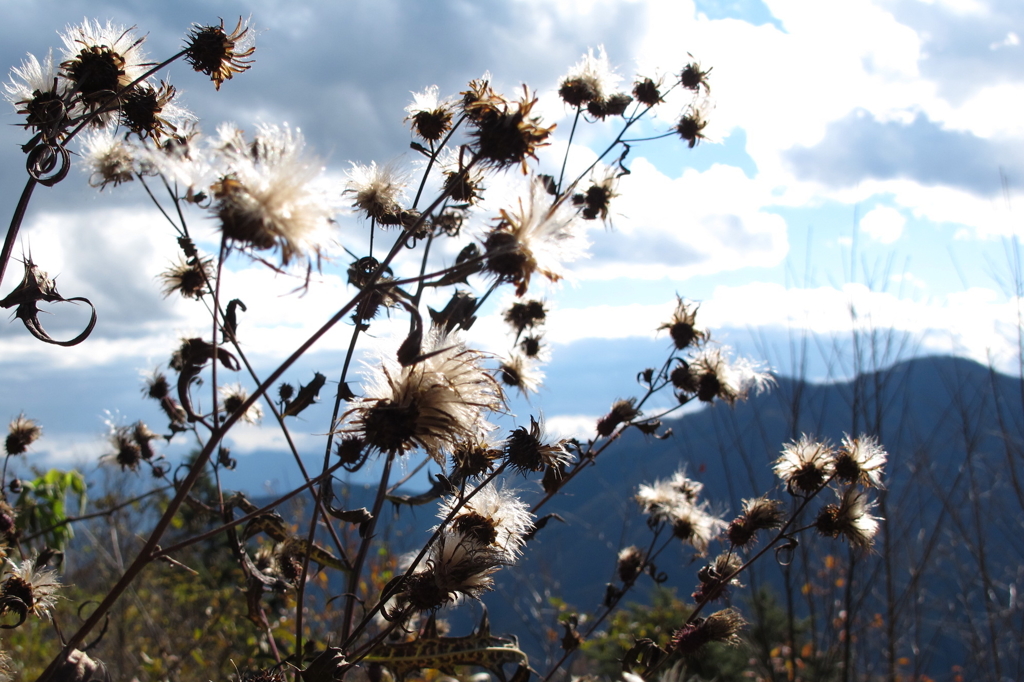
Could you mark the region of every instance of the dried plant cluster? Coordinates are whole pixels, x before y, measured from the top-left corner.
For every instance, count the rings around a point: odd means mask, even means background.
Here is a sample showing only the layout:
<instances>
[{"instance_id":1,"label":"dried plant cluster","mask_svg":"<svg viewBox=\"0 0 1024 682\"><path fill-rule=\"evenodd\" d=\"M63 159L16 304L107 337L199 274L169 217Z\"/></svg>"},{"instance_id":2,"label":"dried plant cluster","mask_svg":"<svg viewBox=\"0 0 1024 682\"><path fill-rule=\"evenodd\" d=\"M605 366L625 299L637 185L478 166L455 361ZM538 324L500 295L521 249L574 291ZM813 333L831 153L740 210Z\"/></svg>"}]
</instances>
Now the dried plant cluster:
<instances>
[{"instance_id":1,"label":"dried plant cluster","mask_svg":"<svg viewBox=\"0 0 1024 682\"><path fill-rule=\"evenodd\" d=\"M158 403L169 423L157 432L142 422L111 427L109 462L130 477L146 470L170 495L143 543L103 600L74 621L77 605L61 600L55 552L19 535L18 483L8 482L6 467L11 458L28 457L42 430L22 414L9 425L0 511L5 562L0 587L0 614L11 628L40 617L60 624L61 644L40 680L88 680L101 674L86 645L146 566L216 533L226 534L257 644L273 661L239 674L239 680L299 678L314 682L379 675L381 666L398 678L420 668L475 665L522 682L535 673L514 640L491 636L484 623L468 640L439 635L437 615L487 595L497 572L518 562L546 521L542 509L630 428L660 439L671 435L661 421L691 401L735 403L770 384L770 376L748 361L733 358L698 321L698 305L681 298L660 329L670 340L670 356L657 367L639 371L640 395L614 401L587 441L549 437L539 412L504 434L491 421L508 411L507 393L536 393L548 355L543 329L550 311L537 282L559 282L588 246L587 227L614 214L629 143L626 133L676 90L691 98L664 140L683 151L703 139L709 74L697 62L675 65L671 77L640 76L625 86L602 49L585 55L561 81L557 93L580 125L602 126L618 134L603 155L576 177L542 172L536 154L557 132L537 115L537 95L527 85L509 95L498 92L487 75L445 98L434 85L415 95L405 118L423 162L411 170L392 164L351 165L345 186L331 187L298 129L269 123L248 132L229 124L202 133L197 118L179 105L173 85L153 80L158 71L179 58L220 87L253 66L253 29L241 19L232 31L220 24L192 27L179 54L159 63L148 60L136 29L89 21L66 30L62 54L30 58L14 70L5 91L27 131L27 187L4 246L5 267L35 184L53 185L65 179L76 152L94 188L141 184L170 223L179 249L176 262L158 276L164 293L206 305L216 334L184 339L147 381L142 394ZM805 437L784 447L775 467L782 489L748 501L731 520L701 495L703 486L683 473L640 487L635 499L649 519L650 539L610 557L619 578L584 632L567 626L563 657L544 679L550 678L644 575L659 581L656 561L669 544L682 541L697 557L715 554L699 572L691 615L680 620L667 648L631 655L627 677L655 678L671 653L696 655L710 642L734 643L745 621L733 607L712 610L752 562L810 530L868 550L879 526L868 494L881 485L885 453L871 437L845 438L839 448ZM257 376L246 355L260 340L247 337L239 320L252 301L222 300L226 260L242 257L279 272L299 272L309 288L332 243L347 241L335 218L344 210L355 214L370 237L368 251L352 255L346 290L308 341L268 376ZM237 422L274 422L287 435L331 377L338 386L331 423L308 428L328 434L322 470L309 473L292 447L306 484L263 509L220 489L218 472L238 465L222 442ZM441 469L434 492L438 523L420 551L394 560L394 576L378 585L367 577L373 556L387 551L381 513L401 471L427 464ZM47 343L81 343L92 328L68 342L53 340L37 321L39 301L66 301L51 280L26 257L24 281L3 300L34 336ZM343 362L297 387L280 381L297 359L333 327L347 331L352 343ZM472 328L485 302L498 290L508 290L509 353L500 358L472 347ZM373 464L382 469L373 509L345 510L333 506L333 475ZM384 316L408 325L402 339L355 380L348 371L355 351ZM169 547L160 543L185 504L210 511L222 525ZM527 176L523 196L489 216L479 206L490 180L511 174ZM309 496L315 511L312 526L290 525L273 509L295 493ZM220 246L205 254L194 241L189 223L211 218L219 229ZM326 604L313 604L307 587L322 570L343 586ZM160 450L168 441L197 442L199 454L186 465L171 465ZM332 613L330 642L303 628L312 608ZM293 635L285 640L269 623L287 594ZM429 255L446 239L457 245L458 257L438 269ZM804 512L827 489L835 493L807 527L796 527ZM673 393L674 408L651 410L652 395ZM447 292L447 304L432 309L424 303L425 292ZM421 275L404 279L395 276L399 263L413 263ZM217 483L204 498L195 485L208 475ZM461 645L460 658L443 658Z\"/></svg>"}]
</instances>

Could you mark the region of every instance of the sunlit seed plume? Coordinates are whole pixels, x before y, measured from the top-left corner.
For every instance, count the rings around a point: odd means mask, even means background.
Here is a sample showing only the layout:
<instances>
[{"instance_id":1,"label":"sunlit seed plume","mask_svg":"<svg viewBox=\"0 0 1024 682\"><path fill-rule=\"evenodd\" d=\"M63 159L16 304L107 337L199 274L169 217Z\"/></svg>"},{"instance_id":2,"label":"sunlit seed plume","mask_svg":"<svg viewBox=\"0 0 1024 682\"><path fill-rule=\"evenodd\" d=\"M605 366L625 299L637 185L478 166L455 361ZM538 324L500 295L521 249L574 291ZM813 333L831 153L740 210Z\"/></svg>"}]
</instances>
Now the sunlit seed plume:
<instances>
[{"instance_id":1,"label":"sunlit seed plume","mask_svg":"<svg viewBox=\"0 0 1024 682\"><path fill-rule=\"evenodd\" d=\"M352 196L352 206L363 213L366 217L384 225L394 225L400 223L403 208L401 204L408 182L408 178L393 165L378 166L375 161L367 165L352 163L347 175L348 179L344 193Z\"/></svg>"},{"instance_id":2,"label":"sunlit seed plume","mask_svg":"<svg viewBox=\"0 0 1024 682\"><path fill-rule=\"evenodd\" d=\"M20 67L12 67L10 83L4 85L6 98L13 104L18 114L25 117L24 126L42 133L49 139L57 139L69 122L76 109L66 96L68 84L53 61L52 49L41 63L34 55L29 54Z\"/></svg>"},{"instance_id":3,"label":"sunlit seed plume","mask_svg":"<svg viewBox=\"0 0 1024 682\"><path fill-rule=\"evenodd\" d=\"M783 447L780 457L776 461L773 468L775 473L788 487L791 492L812 493L820 489L835 472L835 451L828 443L815 440L805 433L796 441L788 443Z\"/></svg>"},{"instance_id":4,"label":"sunlit seed plume","mask_svg":"<svg viewBox=\"0 0 1024 682\"><path fill-rule=\"evenodd\" d=\"M237 246L258 251L277 250L283 266L298 258L312 259L319 256L326 245L327 235L335 210L326 193L316 185L323 169L319 162L303 155L305 143L301 133L286 126L262 125L259 129L251 145L245 145L240 133L223 144L222 151L227 167L226 172L212 188L215 201L212 210L219 219L224 236Z\"/></svg>"},{"instance_id":5,"label":"sunlit seed plume","mask_svg":"<svg viewBox=\"0 0 1024 682\"><path fill-rule=\"evenodd\" d=\"M108 22L104 24L86 19L79 25L69 27L61 36L65 45L64 60L60 66L63 72L90 111L117 111L118 102L107 103L125 87L143 75L148 64L141 46L145 38L135 36L134 27L128 28ZM102 116L97 122L106 122Z\"/></svg>"},{"instance_id":6,"label":"sunlit seed plume","mask_svg":"<svg viewBox=\"0 0 1024 682\"><path fill-rule=\"evenodd\" d=\"M92 132L86 137L84 157L86 171L89 172L89 184L102 190L109 185L116 186L133 180L139 168L136 159L137 150L120 136L109 130L104 129Z\"/></svg>"},{"instance_id":7,"label":"sunlit seed plume","mask_svg":"<svg viewBox=\"0 0 1024 682\"><path fill-rule=\"evenodd\" d=\"M568 106L579 107L595 100L601 100L615 91L621 79L612 69L603 46L599 46L596 57L592 48L569 71L560 83L558 94Z\"/></svg>"},{"instance_id":8,"label":"sunlit seed plume","mask_svg":"<svg viewBox=\"0 0 1024 682\"><path fill-rule=\"evenodd\" d=\"M485 268L500 279L515 284L517 296L525 295L534 274L538 273L555 283L565 274L564 264L581 256L589 245L573 212L562 200L553 202L540 179L534 178L530 184L527 197L519 199L517 208L501 209L498 222L483 239L487 260Z\"/></svg>"},{"instance_id":9,"label":"sunlit seed plume","mask_svg":"<svg viewBox=\"0 0 1024 682\"><path fill-rule=\"evenodd\" d=\"M838 479L851 483L858 483L865 486L877 488L883 487L882 482L883 470L888 457L887 453L873 436L862 435L855 438L846 434L836 454L835 465L835 472Z\"/></svg>"},{"instance_id":10,"label":"sunlit seed plume","mask_svg":"<svg viewBox=\"0 0 1024 682\"><path fill-rule=\"evenodd\" d=\"M40 563L38 556L32 556L19 563L8 558L4 573L6 577L0 587L0 616L13 611L23 617L32 615L42 619L50 619L50 612L56 603L60 586L56 571L47 567L44 563Z\"/></svg>"},{"instance_id":11,"label":"sunlit seed plume","mask_svg":"<svg viewBox=\"0 0 1024 682\"><path fill-rule=\"evenodd\" d=\"M435 84L418 93L413 93L413 103L406 107L407 116L405 120L411 122L412 129L418 136L430 142L438 142L450 130L453 114L454 105L452 101L440 99L438 95L439 89Z\"/></svg>"},{"instance_id":12,"label":"sunlit seed plume","mask_svg":"<svg viewBox=\"0 0 1024 682\"><path fill-rule=\"evenodd\" d=\"M876 505L868 500L866 491L850 486L842 493L838 504L828 504L820 510L814 526L822 535L834 538L842 534L849 543L860 550L869 549L873 543L879 527L879 519L870 513Z\"/></svg>"},{"instance_id":13,"label":"sunlit seed plume","mask_svg":"<svg viewBox=\"0 0 1024 682\"><path fill-rule=\"evenodd\" d=\"M529 511L529 506L519 498L515 490L504 488L499 489L491 482L480 489L458 509L450 524L452 531L474 539L482 545L489 545L503 552L508 563L514 562L522 553L526 535L533 527L532 516ZM439 519L445 520L460 503L459 496L449 496L442 501L438 514Z\"/></svg>"},{"instance_id":14,"label":"sunlit seed plume","mask_svg":"<svg viewBox=\"0 0 1024 682\"><path fill-rule=\"evenodd\" d=\"M504 397L499 385L483 368L483 354L466 348L455 334L433 327L424 342L420 359L406 367L386 358L369 372L365 398L355 403L345 416L350 425L345 433L358 433L368 445L382 452L401 454L419 445L439 463L461 442L493 428L483 419L486 412L504 409Z\"/></svg>"}]
</instances>

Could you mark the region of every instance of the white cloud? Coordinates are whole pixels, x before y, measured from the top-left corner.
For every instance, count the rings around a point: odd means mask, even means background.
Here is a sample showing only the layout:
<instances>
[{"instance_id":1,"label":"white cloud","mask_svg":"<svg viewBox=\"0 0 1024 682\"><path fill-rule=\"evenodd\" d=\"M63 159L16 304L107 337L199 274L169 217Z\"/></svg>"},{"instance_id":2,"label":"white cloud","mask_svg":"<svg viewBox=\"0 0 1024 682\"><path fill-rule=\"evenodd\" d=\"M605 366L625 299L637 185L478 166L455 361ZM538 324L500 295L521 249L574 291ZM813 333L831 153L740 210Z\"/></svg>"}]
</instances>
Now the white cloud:
<instances>
[{"instance_id":1,"label":"white cloud","mask_svg":"<svg viewBox=\"0 0 1024 682\"><path fill-rule=\"evenodd\" d=\"M859 222L860 230L874 240L884 244L891 244L900 238L907 219L898 211L890 207L883 206L874 208L862 217Z\"/></svg>"}]
</instances>

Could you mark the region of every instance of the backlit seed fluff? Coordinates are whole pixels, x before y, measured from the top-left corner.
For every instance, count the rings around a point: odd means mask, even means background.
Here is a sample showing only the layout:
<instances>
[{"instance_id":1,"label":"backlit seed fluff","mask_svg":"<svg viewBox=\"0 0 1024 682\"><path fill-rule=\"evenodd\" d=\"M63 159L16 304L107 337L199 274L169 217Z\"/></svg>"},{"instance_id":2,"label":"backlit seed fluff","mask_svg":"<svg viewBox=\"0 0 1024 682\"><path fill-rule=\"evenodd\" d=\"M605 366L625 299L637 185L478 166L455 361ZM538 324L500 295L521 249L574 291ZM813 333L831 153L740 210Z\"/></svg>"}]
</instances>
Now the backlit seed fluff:
<instances>
[{"instance_id":1,"label":"backlit seed fluff","mask_svg":"<svg viewBox=\"0 0 1024 682\"><path fill-rule=\"evenodd\" d=\"M346 414L347 426L344 432L358 434L367 444L381 452L401 454L419 446L439 463L460 443L492 428L484 419L485 412L504 409L504 396L499 385L483 367L484 354L466 348L455 334L433 327L421 350L421 359L404 367L389 359L382 359L379 365L370 369L363 399L352 403L352 407Z\"/></svg>"},{"instance_id":2,"label":"backlit seed fluff","mask_svg":"<svg viewBox=\"0 0 1024 682\"><path fill-rule=\"evenodd\" d=\"M731 645L739 645L739 632L746 624L740 613L731 607L710 615L706 618L699 618L692 622L685 625L673 634L669 647L670 654L676 652L686 655L691 655L696 653L705 645L711 642L720 642Z\"/></svg>"},{"instance_id":3,"label":"backlit seed fluff","mask_svg":"<svg viewBox=\"0 0 1024 682\"><path fill-rule=\"evenodd\" d=\"M209 291L209 285L213 283L214 271L212 259L192 259L191 262L181 259L158 276L162 283L164 296L168 297L177 292L183 297L198 300Z\"/></svg>"},{"instance_id":4,"label":"backlit seed fluff","mask_svg":"<svg viewBox=\"0 0 1024 682\"><path fill-rule=\"evenodd\" d=\"M223 386L220 389L222 403L224 414L227 416L233 415L249 398L247 391L239 384ZM257 424L263 418L263 412L258 402L254 402L245 412L240 415L240 420L249 424Z\"/></svg>"},{"instance_id":5,"label":"backlit seed fluff","mask_svg":"<svg viewBox=\"0 0 1024 682\"><path fill-rule=\"evenodd\" d=\"M237 73L241 73L250 68L253 60L248 59L255 51L255 32L241 16L235 28L230 34L225 31L223 20L216 26L202 26L194 23L187 38L185 59L195 71L203 73L210 77L218 91L223 82L230 79Z\"/></svg>"},{"instance_id":6,"label":"backlit seed fluff","mask_svg":"<svg viewBox=\"0 0 1024 682\"><path fill-rule=\"evenodd\" d=\"M439 87L434 85L419 93L413 93L413 103L406 107L407 116L405 120L410 121L413 131L423 139L432 142L438 142L451 127L453 104L450 100L443 100L438 97Z\"/></svg>"},{"instance_id":7,"label":"backlit seed fluff","mask_svg":"<svg viewBox=\"0 0 1024 682\"><path fill-rule=\"evenodd\" d=\"M108 185L117 186L125 182L132 181L138 168L136 160L137 151L120 136L116 135L110 130L100 130L92 133L86 138L84 154L85 168L89 173L89 184L102 190Z\"/></svg>"},{"instance_id":8,"label":"backlit seed fluff","mask_svg":"<svg viewBox=\"0 0 1024 682\"><path fill-rule=\"evenodd\" d=\"M506 387L518 389L522 395L526 396L530 393L536 393L544 380L544 372L539 369L537 360L517 351L513 351L508 358L502 360L497 372L497 376Z\"/></svg>"},{"instance_id":9,"label":"backlit seed fluff","mask_svg":"<svg viewBox=\"0 0 1024 682\"><path fill-rule=\"evenodd\" d=\"M796 493L812 493L821 488L834 473L835 461L835 452L829 444L818 441L805 434L796 441L786 444L783 448L780 456L776 461L773 468L775 473L787 486L790 491Z\"/></svg>"},{"instance_id":10,"label":"backlit seed fluff","mask_svg":"<svg viewBox=\"0 0 1024 682\"><path fill-rule=\"evenodd\" d=\"M589 49L579 62L571 68L560 84L558 93L565 103L574 107L582 106L594 100L602 100L614 91L621 79L611 68L604 47L599 45L596 57L593 49Z\"/></svg>"},{"instance_id":11,"label":"backlit seed fluff","mask_svg":"<svg viewBox=\"0 0 1024 682\"><path fill-rule=\"evenodd\" d=\"M61 36L65 45L64 61L61 65L64 76L70 81L85 103L91 110L116 111L117 103L108 103L119 91L143 75L148 65L141 46L145 38L135 36L134 27L128 28L108 22L104 24L86 19L82 24L69 27Z\"/></svg>"},{"instance_id":12,"label":"backlit seed fluff","mask_svg":"<svg viewBox=\"0 0 1024 682\"><path fill-rule=\"evenodd\" d=\"M405 579L403 591L396 598L397 603L417 611L431 611L460 601L464 598L480 599L483 594L493 588L492 574L509 562L506 553L490 545L479 542L475 537L455 531L444 531L430 548L423 565Z\"/></svg>"},{"instance_id":13,"label":"backlit seed fluff","mask_svg":"<svg viewBox=\"0 0 1024 682\"><path fill-rule=\"evenodd\" d=\"M368 165L352 164L347 174L348 179L344 193L352 196L352 206L363 213L370 219L384 225L394 225L400 223L402 208L401 202L404 196L408 178L393 165L378 166L374 161Z\"/></svg>"},{"instance_id":14,"label":"backlit seed fluff","mask_svg":"<svg viewBox=\"0 0 1024 682\"><path fill-rule=\"evenodd\" d=\"M820 510L814 525L822 535L834 538L843 535L855 548L866 549L871 547L879 527L879 519L870 514L875 505L867 499L867 492L851 485L843 493L838 504L828 504Z\"/></svg>"},{"instance_id":15,"label":"backlit seed fluff","mask_svg":"<svg viewBox=\"0 0 1024 682\"><path fill-rule=\"evenodd\" d=\"M493 483L488 483L460 506L459 496L446 497L441 503L438 516L442 520L447 519L454 509L459 508L449 525L453 532L472 537L483 545L490 545L504 553L507 560L512 563L521 555L526 535L533 527L532 517L527 504L520 499L514 490L507 488L498 489Z\"/></svg>"},{"instance_id":16,"label":"backlit seed fluff","mask_svg":"<svg viewBox=\"0 0 1024 682\"><path fill-rule=\"evenodd\" d=\"M10 559L5 559L9 567L4 572L5 578L0 588L0 616L10 612L18 613L24 616L33 615L40 618L49 619L51 610L57 601L60 585L56 571L43 565L37 566L36 557L30 557L19 563Z\"/></svg>"},{"instance_id":17,"label":"backlit seed fluff","mask_svg":"<svg viewBox=\"0 0 1024 682\"><path fill-rule=\"evenodd\" d=\"M836 476L841 480L852 483L858 483L870 487L881 488L883 471L888 455L875 438L871 436L862 435L855 438L846 434L836 454L835 465Z\"/></svg>"},{"instance_id":18,"label":"backlit seed fluff","mask_svg":"<svg viewBox=\"0 0 1024 682\"><path fill-rule=\"evenodd\" d=\"M737 400L745 400L751 391L759 392L772 382L772 376L744 358L730 360L728 348L716 346L703 346L690 361L689 368L697 394L698 399L703 402L713 402L716 397L733 406Z\"/></svg>"},{"instance_id":19,"label":"backlit seed fluff","mask_svg":"<svg viewBox=\"0 0 1024 682\"><path fill-rule=\"evenodd\" d=\"M486 253L486 269L501 280L515 284L517 296L525 295L534 274L538 273L555 283L565 274L564 264L579 257L589 245L573 212L563 201L553 201L540 178L534 178L530 184L527 197L519 199L517 208L502 209L497 223L483 239Z\"/></svg>"},{"instance_id":20,"label":"backlit seed fluff","mask_svg":"<svg viewBox=\"0 0 1024 682\"><path fill-rule=\"evenodd\" d=\"M227 169L212 189L215 201L211 209L219 219L223 235L233 243L254 250L279 250L282 265L288 265L294 258L317 258L325 247L327 231L331 224L334 208L325 191L318 185L323 169L318 161L304 155L305 142L301 132L286 126L259 126L252 145L246 145L238 132L238 140L229 139L221 149Z\"/></svg>"},{"instance_id":21,"label":"backlit seed fluff","mask_svg":"<svg viewBox=\"0 0 1024 682\"><path fill-rule=\"evenodd\" d=\"M637 546L630 546L621 550L618 555L617 566L617 572L620 580L625 584L630 584L639 576L644 564L644 554Z\"/></svg>"},{"instance_id":22,"label":"backlit seed fluff","mask_svg":"<svg viewBox=\"0 0 1024 682\"><path fill-rule=\"evenodd\" d=\"M10 422L5 442L6 452L10 455L17 455L25 453L30 445L36 441L42 434L42 429L34 420L26 418L24 414L20 415Z\"/></svg>"},{"instance_id":23,"label":"backlit seed fluff","mask_svg":"<svg viewBox=\"0 0 1024 682\"><path fill-rule=\"evenodd\" d=\"M65 98L68 83L59 72L59 68L53 63L52 49L41 63L34 55L29 54L20 67L12 67L10 83L4 85L6 99L13 104L18 114L24 116L24 127L44 133L47 138L58 137L68 123L75 107L71 105L71 111Z\"/></svg>"}]
</instances>

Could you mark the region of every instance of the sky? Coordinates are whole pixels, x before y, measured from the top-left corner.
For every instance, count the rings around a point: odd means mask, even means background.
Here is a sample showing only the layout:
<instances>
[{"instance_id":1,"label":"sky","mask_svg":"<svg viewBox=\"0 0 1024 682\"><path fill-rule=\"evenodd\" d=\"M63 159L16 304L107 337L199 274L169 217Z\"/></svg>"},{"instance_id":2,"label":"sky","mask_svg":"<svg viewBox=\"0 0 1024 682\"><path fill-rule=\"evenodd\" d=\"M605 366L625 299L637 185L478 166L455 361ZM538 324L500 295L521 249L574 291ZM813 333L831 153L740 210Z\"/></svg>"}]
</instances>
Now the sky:
<instances>
[{"instance_id":1,"label":"sky","mask_svg":"<svg viewBox=\"0 0 1024 682\"><path fill-rule=\"evenodd\" d=\"M1024 46L1024 6L1016 0L735 0L577 0L294 2L95 2L4 3L0 56L8 66L61 47L58 31L87 17L137 27L152 59L177 52L190 25L248 17L257 31L255 65L219 89L181 63L164 73L207 132L228 120L251 132L261 122L300 129L340 196L350 163L389 163L412 172L416 161L404 109L427 85L453 96L487 71L497 89L512 95L526 82L541 98L537 109L556 130L556 141L539 155L542 169L556 167L565 151L573 114L554 94L562 77L590 49L604 48L613 67L628 82L639 73L677 74L693 58L711 72L707 138L693 149L677 138L632 146L607 228L598 221L589 230L590 255L570 265L570 282L540 292L551 310L546 338L553 344L547 382L536 396L513 403L516 424L542 411L553 433L582 433L618 398L636 394L635 373L665 357L670 342L655 330L670 316L677 295L701 302L699 319L719 340L776 372L829 381L913 355L950 352L1017 372L1019 313L1014 270L1024 179ZM36 466L94 465L108 451L107 428L141 419L162 424L153 404L141 400L142 375L165 362L179 339L207 329L201 305L164 297L155 276L177 257L173 234L138 186L92 189L86 173L75 167L63 183L36 191L18 245L57 280L61 294L91 298L100 320L89 341L70 349L42 346L14 320L0 321L0 419L25 414L41 421L45 432L30 456ZM340 211L334 253L303 296L295 293L299 277L276 274L244 256L229 260L224 294L247 301L241 333L258 369L265 375L345 300L345 250L366 249L366 229L355 214ZM258 471L236 485L279 487L299 480L271 426L242 428L231 436L234 454L259 458ZM24 180L20 120L9 106L0 118L0 204L12 212ZM304 384L318 371L337 378L349 332L331 333L285 377ZM329 410L326 399L296 420L296 440L313 461L321 457ZM505 295L475 325L466 342L499 354L510 346L499 316ZM615 132L610 123L588 127L572 141L570 170L585 167ZM515 172L489 184L486 206L494 215L523 189ZM685 103L672 99L642 129L651 136L671 130ZM56 308L43 322L56 335L73 336L83 312ZM218 244L213 224L197 212L189 218L208 253ZM853 332L870 337L877 352L862 366L852 361ZM383 320L372 343L387 348L395 327ZM5 296L21 273L13 266L0 291ZM458 248L438 252L449 263Z\"/></svg>"}]
</instances>

